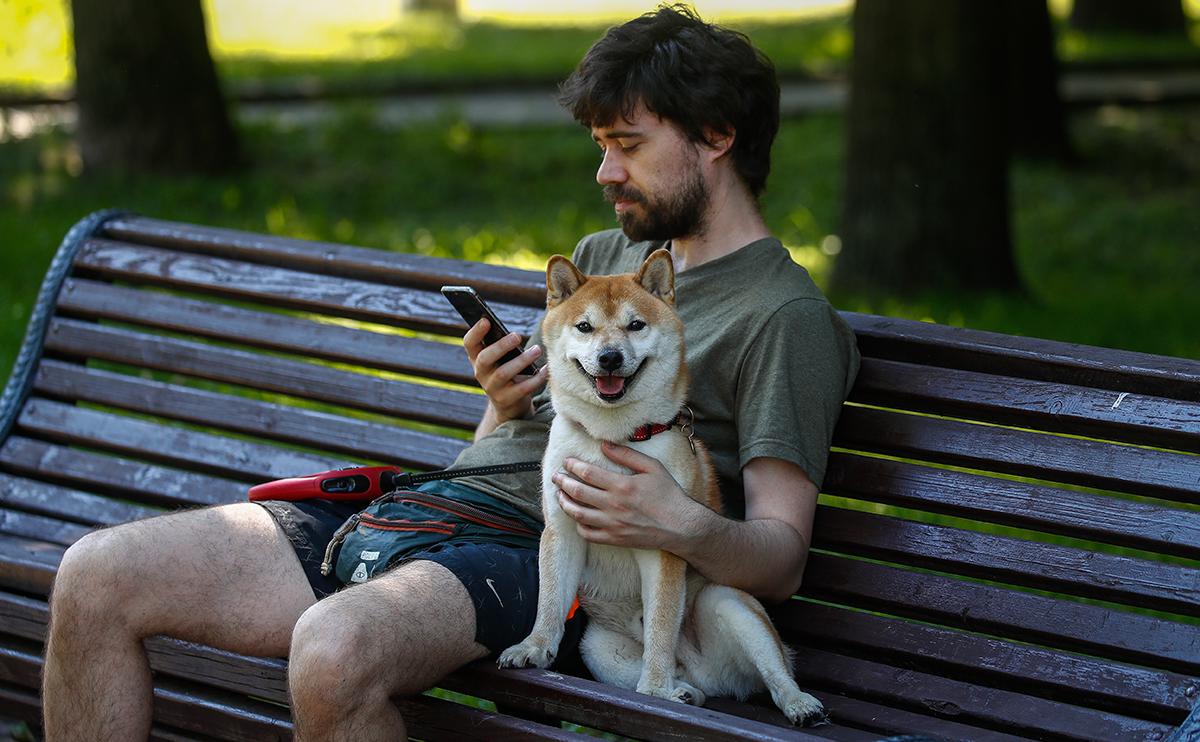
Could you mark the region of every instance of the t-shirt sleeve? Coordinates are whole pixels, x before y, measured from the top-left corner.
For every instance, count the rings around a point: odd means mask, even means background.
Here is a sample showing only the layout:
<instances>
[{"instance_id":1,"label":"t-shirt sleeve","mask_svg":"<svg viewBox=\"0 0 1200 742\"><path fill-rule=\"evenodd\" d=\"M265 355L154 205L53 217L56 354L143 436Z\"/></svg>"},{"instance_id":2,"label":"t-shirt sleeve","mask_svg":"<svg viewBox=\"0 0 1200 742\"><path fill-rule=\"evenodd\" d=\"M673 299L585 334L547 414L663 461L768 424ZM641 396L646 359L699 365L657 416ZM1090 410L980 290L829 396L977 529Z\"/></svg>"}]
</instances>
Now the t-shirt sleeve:
<instances>
[{"instance_id":1,"label":"t-shirt sleeve","mask_svg":"<svg viewBox=\"0 0 1200 742\"><path fill-rule=\"evenodd\" d=\"M738 378L736 408L740 468L758 457L774 457L797 464L819 488L823 479L834 428L844 400L857 370L857 352L850 334L840 329L841 319L827 302L798 298L782 306L766 321L748 348Z\"/></svg>"}]
</instances>

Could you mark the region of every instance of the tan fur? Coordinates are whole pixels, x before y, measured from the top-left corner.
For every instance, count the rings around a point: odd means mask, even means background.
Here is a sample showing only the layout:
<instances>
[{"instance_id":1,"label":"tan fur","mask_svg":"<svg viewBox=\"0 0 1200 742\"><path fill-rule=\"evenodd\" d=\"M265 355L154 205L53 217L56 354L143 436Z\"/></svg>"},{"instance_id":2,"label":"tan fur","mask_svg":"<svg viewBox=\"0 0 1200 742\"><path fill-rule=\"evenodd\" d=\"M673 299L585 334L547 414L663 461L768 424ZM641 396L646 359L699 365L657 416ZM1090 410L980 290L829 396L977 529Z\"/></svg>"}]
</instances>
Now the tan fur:
<instances>
[{"instance_id":1,"label":"tan fur","mask_svg":"<svg viewBox=\"0 0 1200 742\"><path fill-rule=\"evenodd\" d=\"M592 544L583 539L558 503L553 477L568 456L613 470L620 469L601 452L601 441L619 442L659 460L689 496L720 513L720 492L708 452L697 439L694 451L685 433L676 428L640 442L628 441L637 426L671 421L685 403L688 382L682 324L674 308L674 273L670 253L658 249L635 274L587 278L568 260L556 255L547 266L547 313L542 326L555 419L543 463L543 510L546 523L539 550L540 590L535 626L527 639L500 654L500 666L550 666L561 640L567 611L577 593L590 619L581 647L585 662L597 679L676 701L703 704L706 694L743 697L766 688L793 724L823 719L824 712L817 699L799 690L792 677L790 657L758 601L738 589L712 584L673 553ZM592 381L600 353L619 351L624 362L616 375L627 376L622 398L605 401ZM634 319L646 323L643 330L630 329ZM586 333L577 328L582 321L591 327Z\"/></svg>"}]
</instances>

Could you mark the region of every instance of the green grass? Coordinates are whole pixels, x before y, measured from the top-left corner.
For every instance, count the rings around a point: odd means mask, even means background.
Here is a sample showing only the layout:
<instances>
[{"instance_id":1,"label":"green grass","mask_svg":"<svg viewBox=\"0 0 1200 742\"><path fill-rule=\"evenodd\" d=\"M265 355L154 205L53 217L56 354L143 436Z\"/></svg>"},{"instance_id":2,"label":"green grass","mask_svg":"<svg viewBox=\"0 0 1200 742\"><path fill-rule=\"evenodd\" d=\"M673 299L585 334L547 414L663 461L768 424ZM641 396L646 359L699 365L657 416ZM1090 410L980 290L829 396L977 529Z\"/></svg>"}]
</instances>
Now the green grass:
<instances>
[{"instance_id":1,"label":"green grass","mask_svg":"<svg viewBox=\"0 0 1200 742\"><path fill-rule=\"evenodd\" d=\"M474 128L452 119L397 131L376 129L362 107L349 107L333 123L303 130L257 125L242 130L255 166L241 174L214 178L149 177L118 179L80 177L76 147L62 131L0 143L0 296L0 373L8 373L42 276L56 247L71 224L90 210L118 206L158 217L311 238L539 268L550 254L570 252L580 236L613 223L592 178L598 157L586 134L572 127ZM1106 110L1076 115L1072 128L1084 162L1075 168L1017 163L1013 174L1015 250L1029 291L1022 296L933 294L906 301L886 296L834 298L843 308L1097 345L1200 358L1200 334L1193 328L1200 306L1195 290L1200 272L1200 117L1195 109ZM784 123L764 208L769 225L823 283L832 265L830 236L839 234L842 163L841 116L823 115Z\"/></svg>"}]
</instances>

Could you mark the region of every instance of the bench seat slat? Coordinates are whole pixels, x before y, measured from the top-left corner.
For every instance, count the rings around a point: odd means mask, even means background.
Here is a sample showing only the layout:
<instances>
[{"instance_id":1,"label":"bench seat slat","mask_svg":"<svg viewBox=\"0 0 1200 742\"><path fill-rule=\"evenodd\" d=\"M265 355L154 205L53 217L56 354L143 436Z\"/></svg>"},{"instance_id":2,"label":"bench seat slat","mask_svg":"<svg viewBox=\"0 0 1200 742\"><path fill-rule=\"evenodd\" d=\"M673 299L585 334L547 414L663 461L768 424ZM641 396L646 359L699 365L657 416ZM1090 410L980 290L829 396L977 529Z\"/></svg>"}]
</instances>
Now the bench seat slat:
<instances>
[{"instance_id":1,"label":"bench seat slat","mask_svg":"<svg viewBox=\"0 0 1200 742\"><path fill-rule=\"evenodd\" d=\"M1200 614L1200 570L1181 566L984 533L832 507L821 506L814 525L814 547L852 555L1023 586L1195 616Z\"/></svg>"},{"instance_id":2,"label":"bench seat slat","mask_svg":"<svg viewBox=\"0 0 1200 742\"><path fill-rule=\"evenodd\" d=\"M90 525L110 525L159 514L160 510L132 504L97 495L11 475L0 473L0 505L60 519Z\"/></svg>"},{"instance_id":3,"label":"bench seat slat","mask_svg":"<svg viewBox=\"0 0 1200 742\"><path fill-rule=\"evenodd\" d=\"M465 384L475 384L472 368L461 346L350 327L276 313L264 312L161 293L150 296L143 290L82 279L71 279L63 286L58 305L59 311L70 315L125 322L277 351Z\"/></svg>"},{"instance_id":4,"label":"bench seat slat","mask_svg":"<svg viewBox=\"0 0 1200 742\"><path fill-rule=\"evenodd\" d=\"M138 412L305 446L357 458L377 459L400 465L429 469L447 467L466 445L466 441L405 428L172 384L45 359L35 380L35 391L54 397L102 404Z\"/></svg>"},{"instance_id":5,"label":"bench seat slat","mask_svg":"<svg viewBox=\"0 0 1200 742\"><path fill-rule=\"evenodd\" d=\"M805 647L797 648L797 682L803 687L816 687L839 692L861 694L887 704L926 709L933 714L1015 735L1091 742L1102 739L1164 739L1171 729L1168 725L1080 707L1009 691L994 689L898 667Z\"/></svg>"},{"instance_id":6,"label":"bench seat slat","mask_svg":"<svg viewBox=\"0 0 1200 742\"><path fill-rule=\"evenodd\" d=\"M1192 675L1200 675L1200 626L1168 621L1154 616L1125 612L931 574L920 574L884 565L815 552L810 555L800 595L820 600L1024 642L1072 651ZM780 631L785 634L801 631L784 623Z\"/></svg>"},{"instance_id":7,"label":"bench seat slat","mask_svg":"<svg viewBox=\"0 0 1200 742\"><path fill-rule=\"evenodd\" d=\"M0 467L10 472L62 484L67 484L115 494L123 498L157 505L178 506L213 505L244 501L247 495L246 484L216 477L60 446L12 434L0 448Z\"/></svg>"},{"instance_id":8,"label":"bench seat slat","mask_svg":"<svg viewBox=\"0 0 1200 742\"><path fill-rule=\"evenodd\" d=\"M868 358L863 360L851 400L870 405L899 408L982 421L1196 452L1200 452L1200 402L1190 402L1084 387Z\"/></svg>"},{"instance_id":9,"label":"bench seat slat","mask_svg":"<svg viewBox=\"0 0 1200 742\"><path fill-rule=\"evenodd\" d=\"M1200 512L1191 511L991 477L839 452L831 454L822 490L828 494L1049 533L1200 560Z\"/></svg>"},{"instance_id":10,"label":"bench seat slat","mask_svg":"<svg viewBox=\"0 0 1200 742\"><path fill-rule=\"evenodd\" d=\"M223 228L193 225L135 216L112 219L104 224L103 233L118 239L252 261L269 261L275 264L318 273L333 272L340 276L398 285L404 284L419 285L434 290L445 284L472 285L486 297L533 306L545 306L545 282L543 273L470 261L431 257L405 252L398 252L258 234ZM568 255L573 246L562 246Z\"/></svg>"},{"instance_id":11,"label":"bench seat slat","mask_svg":"<svg viewBox=\"0 0 1200 742\"><path fill-rule=\"evenodd\" d=\"M1085 486L1200 504L1200 457L1091 440L1070 438L854 406L845 406L834 435L834 446L845 448Z\"/></svg>"},{"instance_id":12,"label":"bench seat slat","mask_svg":"<svg viewBox=\"0 0 1200 742\"><path fill-rule=\"evenodd\" d=\"M840 312L856 333L860 350L865 357L877 357L929 366L939 366L1169 398L1200 402L1200 361L1031 338L1010 336L998 333L850 312Z\"/></svg>"},{"instance_id":13,"label":"bench seat slat","mask_svg":"<svg viewBox=\"0 0 1200 742\"><path fill-rule=\"evenodd\" d=\"M1196 697L1200 681L1195 677L997 639L992 637L793 599L770 611L777 622L791 631L784 639L823 649L867 657L904 667L1100 709L1117 710L1132 716L1176 724L1186 715ZM816 665L810 670L820 674L824 669Z\"/></svg>"},{"instance_id":14,"label":"bench seat slat","mask_svg":"<svg viewBox=\"0 0 1200 742\"><path fill-rule=\"evenodd\" d=\"M119 280L205 293L245 301L256 301L275 306L319 313L437 333L462 334L464 326L460 316L437 290L419 289L382 284L256 264L96 239L91 239L84 244L75 261L76 269L111 280ZM537 322L539 310L497 301L492 307L499 318L513 331L528 335Z\"/></svg>"},{"instance_id":15,"label":"bench seat slat","mask_svg":"<svg viewBox=\"0 0 1200 742\"><path fill-rule=\"evenodd\" d=\"M52 322L46 346L52 351L191 376L430 423L473 429L482 416L486 401L483 395L387 379L294 360L211 346L201 343L139 333L119 328L95 326L72 320L58 319Z\"/></svg>"},{"instance_id":16,"label":"bench seat slat","mask_svg":"<svg viewBox=\"0 0 1200 742\"><path fill-rule=\"evenodd\" d=\"M205 474L248 481L265 481L336 468L340 462L331 459L207 433L168 426L37 398L29 399L18 422L18 430L57 442L91 447L200 471Z\"/></svg>"}]
</instances>

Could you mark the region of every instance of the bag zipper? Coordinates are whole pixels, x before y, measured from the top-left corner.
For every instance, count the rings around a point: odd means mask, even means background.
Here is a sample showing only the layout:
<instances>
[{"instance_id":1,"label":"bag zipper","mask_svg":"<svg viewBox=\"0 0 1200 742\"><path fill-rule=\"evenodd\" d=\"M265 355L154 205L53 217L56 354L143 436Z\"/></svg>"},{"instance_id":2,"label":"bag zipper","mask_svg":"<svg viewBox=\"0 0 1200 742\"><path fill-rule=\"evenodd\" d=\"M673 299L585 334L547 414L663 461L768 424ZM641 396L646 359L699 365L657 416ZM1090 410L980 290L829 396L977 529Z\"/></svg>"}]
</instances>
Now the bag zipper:
<instances>
[{"instance_id":1,"label":"bag zipper","mask_svg":"<svg viewBox=\"0 0 1200 742\"><path fill-rule=\"evenodd\" d=\"M473 506L424 492L404 492L395 502L406 502L422 505L458 516L468 521L518 535L537 537L537 533L514 520L489 513Z\"/></svg>"}]
</instances>

